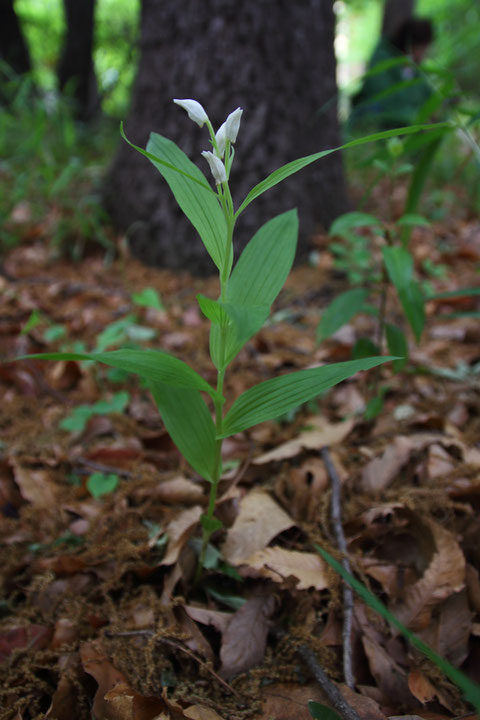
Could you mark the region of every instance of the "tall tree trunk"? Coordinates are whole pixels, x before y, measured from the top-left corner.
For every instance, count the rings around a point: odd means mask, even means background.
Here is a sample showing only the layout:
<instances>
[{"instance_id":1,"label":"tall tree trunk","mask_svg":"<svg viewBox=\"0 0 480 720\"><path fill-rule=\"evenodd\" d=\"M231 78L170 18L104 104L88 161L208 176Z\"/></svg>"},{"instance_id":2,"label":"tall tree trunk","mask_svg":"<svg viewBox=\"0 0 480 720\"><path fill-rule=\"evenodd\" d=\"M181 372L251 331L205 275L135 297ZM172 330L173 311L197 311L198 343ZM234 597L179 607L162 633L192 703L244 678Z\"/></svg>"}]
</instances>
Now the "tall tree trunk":
<instances>
[{"instance_id":1,"label":"tall tree trunk","mask_svg":"<svg viewBox=\"0 0 480 720\"><path fill-rule=\"evenodd\" d=\"M29 72L31 69L31 63L28 48L23 35L19 21L15 12L13 0L0 0L0 58L4 61L19 75Z\"/></svg>"},{"instance_id":2,"label":"tall tree trunk","mask_svg":"<svg viewBox=\"0 0 480 720\"><path fill-rule=\"evenodd\" d=\"M199 152L209 147L208 134L191 122L183 111L172 103L172 98L193 98L203 103L215 128L239 105L244 109L231 180L234 200L237 206L251 187L286 162L340 143L337 116L334 40L334 18L331 0L266 0L240 3L225 0L177 0L173 3L142 0L141 56L126 133L135 144L145 146L151 130L173 139L209 175L206 164ZM163 266L188 268L196 272L213 272L213 266L195 233L178 210L166 184L147 160L122 142L112 164L105 185L105 201L112 218L121 229L128 230L133 253L148 263ZM260 225L274 215L295 206L299 207L302 241L300 254L305 255L308 248L306 240L320 222L325 227L348 207L341 158L335 154L266 193L249 206L238 222L236 248L242 247Z\"/></svg>"},{"instance_id":3,"label":"tall tree trunk","mask_svg":"<svg viewBox=\"0 0 480 720\"><path fill-rule=\"evenodd\" d=\"M90 120L99 111L99 98L92 56L93 46L94 18L95 0L64 0L64 8L66 20L66 35L62 54L58 68L58 81L61 92L67 89L72 93L76 106L76 111L79 118L83 120Z\"/></svg>"},{"instance_id":4,"label":"tall tree trunk","mask_svg":"<svg viewBox=\"0 0 480 720\"><path fill-rule=\"evenodd\" d=\"M382 30L382 35L388 37L392 37L406 19L412 18L415 7L415 0L386 0L384 7Z\"/></svg>"}]
</instances>

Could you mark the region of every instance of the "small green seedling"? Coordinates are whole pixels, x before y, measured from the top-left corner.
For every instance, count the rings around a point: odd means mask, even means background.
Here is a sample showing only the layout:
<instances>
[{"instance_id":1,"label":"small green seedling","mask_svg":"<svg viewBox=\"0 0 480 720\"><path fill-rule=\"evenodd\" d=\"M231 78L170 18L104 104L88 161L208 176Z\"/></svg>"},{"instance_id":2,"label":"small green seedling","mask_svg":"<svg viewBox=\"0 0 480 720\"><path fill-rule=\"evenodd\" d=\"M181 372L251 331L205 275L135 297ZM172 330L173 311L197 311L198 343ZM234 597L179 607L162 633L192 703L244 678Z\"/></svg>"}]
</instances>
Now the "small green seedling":
<instances>
[{"instance_id":1,"label":"small green seedling","mask_svg":"<svg viewBox=\"0 0 480 720\"><path fill-rule=\"evenodd\" d=\"M92 497L96 499L108 494L110 494L115 491L119 483L119 476L114 473L105 474L100 472L95 472L88 478L86 486Z\"/></svg>"},{"instance_id":2,"label":"small green seedling","mask_svg":"<svg viewBox=\"0 0 480 720\"><path fill-rule=\"evenodd\" d=\"M91 405L82 405L78 406L66 417L60 423L60 427L65 430L71 432L82 432L90 419L96 415L105 415L111 413L120 413L124 411L130 399L129 393L125 392L120 392L113 395L110 400L103 400Z\"/></svg>"}]
</instances>

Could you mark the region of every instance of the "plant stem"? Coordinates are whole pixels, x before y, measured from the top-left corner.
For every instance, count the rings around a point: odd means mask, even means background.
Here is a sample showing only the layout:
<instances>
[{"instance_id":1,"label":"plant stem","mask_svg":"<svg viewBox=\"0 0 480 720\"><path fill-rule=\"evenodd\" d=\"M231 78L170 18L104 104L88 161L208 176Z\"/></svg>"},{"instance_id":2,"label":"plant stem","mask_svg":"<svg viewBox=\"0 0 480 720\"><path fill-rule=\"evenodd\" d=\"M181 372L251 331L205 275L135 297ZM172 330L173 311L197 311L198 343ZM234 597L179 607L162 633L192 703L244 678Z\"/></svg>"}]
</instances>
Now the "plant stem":
<instances>
[{"instance_id":1,"label":"plant stem","mask_svg":"<svg viewBox=\"0 0 480 720\"><path fill-rule=\"evenodd\" d=\"M214 402L215 414L215 426L217 438L215 451L216 451L214 468L207 510L203 517L204 521L202 525L202 543L196 573L196 583L200 579L203 569L208 544L211 536L214 531L213 521L218 490L222 469L222 451L223 439L219 437L222 433L223 413L223 390L226 368L224 360L225 354L227 330L223 326L220 331L220 348L221 368L217 369L217 398ZM233 251L232 243L234 226L233 205L228 183L224 183L224 195L227 199L226 205L222 202L227 226L227 251L224 267L220 274L220 301L225 302L227 298L227 288L230 269L230 258Z\"/></svg>"}]
</instances>

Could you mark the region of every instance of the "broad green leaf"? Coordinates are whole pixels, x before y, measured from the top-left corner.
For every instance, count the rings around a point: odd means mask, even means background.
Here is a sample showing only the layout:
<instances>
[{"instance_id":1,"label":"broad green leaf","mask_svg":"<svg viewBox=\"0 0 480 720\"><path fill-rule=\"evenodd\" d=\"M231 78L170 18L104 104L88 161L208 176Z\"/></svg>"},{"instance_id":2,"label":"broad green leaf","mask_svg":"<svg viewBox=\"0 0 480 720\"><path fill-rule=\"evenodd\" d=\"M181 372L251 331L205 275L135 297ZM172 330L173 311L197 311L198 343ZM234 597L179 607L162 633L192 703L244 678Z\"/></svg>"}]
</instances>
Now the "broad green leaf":
<instances>
[{"instance_id":1,"label":"broad green leaf","mask_svg":"<svg viewBox=\"0 0 480 720\"><path fill-rule=\"evenodd\" d=\"M226 328L231 323L231 319L223 304L219 301L211 299L199 293L196 298L202 312L208 320L209 319L213 324Z\"/></svg>"},{"instance_id":2,"label":"broad green leaf","mask_svg":"<svg viewBox=\"0 0 480 720\"><path fill-rule=\"evenodd\" d=\"M404 635L412 645L443 671L448 678L463 691L465 699L475 707L477 712L480 712L480 686L472 681L460 671L439 655L416 635L398 620L376 596L371 593L361 582L343 568L342 564L316 543L314 547L321 556L340 576L345 582L349 584L368 606L374 610Z\"/></svg>"},{"instance_id":3,"label":"broad green leaf","mask_svg":"<svg viewBox=\"0 0 480 720\"><path fill-rule=\"evenodd\" d=\"M276 170L265 179L259 183L249 192L236 212L236 218L255 199L268 190L292 175L314 162L334 152L401 135L410 135L424 130L429 131L441 128L452 128L451 124L446 122L431 124L424 124L383 131L350 141L339 147L319 152L293 161Z\"/></svg>"},{"instance_id":4,"label":"broad green leaf","mask_svg":"<svg viewBox=\"0 0 480 720\"><path fill-rule=\"evenodd\" d=\"M147 287L137 293L132 293L132 301L137 305L142 307L146 307L153 308L159 310L165 310L158 291L152 287Z\"/></svg>"},{"instance_id":5,"label":"broad green leaf","mask_svg":"<svg viewBox=\"0 0 480 720\"><path fill-rule=\"evenodd\" d=\"M314 720L342 720L341 716L334 710L329 707L314 701L308 701L308 709L311 716Z\"/></svg>"},{"instance_id":6,"label":"broad green leaf","mask_svg":"<svg viewBox=\"0 0 480 720\"><path fill-rule=\"evenodd\" d=\"M80 361L93 360L138 375L147 381L164 382L174 387L189 388L207 392L213 399L217 397L216 391L206 381L184 362L164 352L145 349L139 350L122 349L108 352L88 353L47 353L28 355L23 358L51 360L73 360Z\"/></svg>"},{"instance_id":7,"label":"broad green leaf","mask_svg":"<svg viewBox=\"0 0 480 720\"><path fill-rule=\"evenodd\" d=\"M281 214L268 221L254 235L246 246L236 264L229 281L227 291L227 301L237 305L255 306L272 304L283 286L292 266L295 255L298 233L298 215L295 209Z\"/></svg>"},{"instance_id":8,"label":"broad green leaf","mask_svg":"<svg viewBox=\"0 0 480 720\"><path fill-rule=\"evenodd\" d=\"M312 399L325 390L331 387L362 370L367 370L378 365L397 358L387 357L367 358L303 370L268 380L251 388L236 399L223 421L221 437L227 437L262 422L273 419Z\"/></svg>"},{"instance_id":9,"label":"broad green leaf","mask_svg":"<svg viewBox=\"0 0 480 720\"><path fill-rule=\"evenodd\" d=\"M117 487L119 483L119 479L118 475L114 473L106 474L99 472L91 474L87 481L86 486L92 497L97 498L113 492Z\"/></svg>"},{"instance_id":10,"label":"broad green leaf","mask_svg":"<svg viewBox=\"0 0 480 720\"><path fill-rule=\"evenodd\" d=\"M216 448L215 427L207 406L201 395L197 390L171 386L162 382L150 380L148 386L152 394L166 428L174 443L191 466L207 481L212 482L214 477L216 454Z\"/></svg>"},{"instance_id":11,"label":"broad green leaf","mask_svg":"<svg viewBox=\"0 0 480 720\"><path fill-rule=\"evenodd\" d=\"M435 134L426 146L416 153L417 159L414 172L411 178L405 208L405 214L412 214L417 211L424 188L428 178L429 178L432 165L443 140L443 134L438 138ZM401 240L403 245L407 247L410 237L411 227L407 226L402 228Z\"/></svg>"},{"instance_id":12,"label":"broad green leaf","mask_svg":"<svg viewBox=\"0 0 480 720\"><path fill-rule=\"evenodd\" d=\"M414 278L413 259L410 253L405 248L398 246L383 248L383 257L390 279L395 286L404 312L418 342L422 333L425 322L424 299L421 289L418 283Z\"/></svg>"},{"instance_id":13,"label":"broad green leaf","mask_svg":"<svg viewBox=\"0 0 480 720\"><path fill-rule=\"evenodd\" d=\"M342 236L347 232L358 227L375 226L382 225L381 221L371 214L356 211L352 212L346 213L335 219L331 225L329 231L329 236Z\"/></svg>"},{"instance_id":14,"label":"broad green leaf","mask_svg":"<svg viewBox=\"0 0 480 720\"><path fill-rule=\"evenodd\" d=\"M340 328L351 320L357 313L361 311L363 303L368 295L368 291L361 288L355 288L342 293L335 298L323 313L319 324L317 328L317 341L320 342L331 336Z\"/></svg>"},{"instance_id":15,"label":"broad green leaf","mask_svg":"<svg viewBox=\"0 0 480 720\"><path fill-rule=\"evenodd\" d=\"M296 209L277 216L266 223L255 233L243 251L234 268L227 287L226 301L223 306L232 320L232 325L225 333L225 348L223 356L214 353L220 345L220 332L218 328L212 327L210 342L212 358L217 367L226 367L250 338L262 327L268 316L270 307L282 288L293 264L298 234L298 217Z\"/></svg>"},{"instance_id":16,"label":"broad green leaf","mask_svg":"<svg viewBox=\"0 0 480 720\"><path fill-rule=\"evenodd\" d=\"M222 270L226 261L227 247L227 229L225 219L216 195L209 186L203 174L199 169L176 144L160 135L152 132L146 149L156 159L149 158L162 175L170 187L180 207L198 232L208 252L218 269ZM184 171L180 174L177 169Z\"/></svg>"},{"instance_id":17,"label":"broad green leaf","mask_svg":"<svg viewBox=\"0 0 480 720\"><path fill-rule=\"evenodd\" d=\"M402 357L402 359L396 360L392 363L394 372L399 372L404 369L408 358L408 343L405 335L402 330L393 324L387 323L385 328L387 344L390 354Z\"/></svg>"}]
</instances>

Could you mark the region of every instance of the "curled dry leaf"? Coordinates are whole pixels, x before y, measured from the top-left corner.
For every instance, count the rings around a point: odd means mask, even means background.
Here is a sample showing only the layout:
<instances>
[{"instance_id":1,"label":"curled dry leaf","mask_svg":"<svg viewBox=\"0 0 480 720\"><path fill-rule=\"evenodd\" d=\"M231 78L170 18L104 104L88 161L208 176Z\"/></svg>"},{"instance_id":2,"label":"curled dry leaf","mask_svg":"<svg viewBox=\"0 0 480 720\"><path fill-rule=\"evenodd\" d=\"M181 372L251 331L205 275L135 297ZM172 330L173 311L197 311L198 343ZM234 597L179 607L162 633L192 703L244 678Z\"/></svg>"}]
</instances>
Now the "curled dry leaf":
<instances>
[{"instance_id":1,"label":"curled dry leaf","mask_svg":"<svg viewBox=\"0 0 480 720\"><path fill-rule=\"evenodd\" d=\"M222 554L225 560L233 565L238 565L247 560L256 552L264 549L275 536L292 527L295 523L287 514L271 497L267 492L255 490L247 494L241 501L239 513L233 525L227 532L227 537L222 549Z\"/></svg>"},{"instance_id":2,"label":"curled dry leaf","mask_svg":"<svg viewBox=\"0 0 480 720\"><path fill-rule=\"evenodd\" d=\"M404 624L414 630L421 629L429 624L432 607L444 600L454 593L458 592L464 587L466 565L464 556L458 542L453 534L431 519L426 518L423 523L430 532L434 543L435 551L429 564L420 580L407 587L403 600L391 609L394 615Z\"/></svg>"},{"instance_id":3,"label":"curled dry leaf","mask_svg":"<svg viewBox=\"0 0 480 720\"><path fill-rule=\"evenodd\" d=\"M244 562L248 566L242 574L248 576L250 568L257 570L255 574L270 578L274 581L280 583L292 576L297 579L296 590L302 590L312 588L323 590L329 586L327 567L323 560L316 554L288 550L280 547L273 546L257 552Z\"/></svg>"},{"instance_id":4,"label":"curled dry leaf","mask_svg":"<svg viewBox=\"0 0 480 720\"><path fill-rule=\"evenodd\" d=\"M269 619L274 611L275 603L274 598L270 595L263 594L251 598L233 615L222 637L222 644L220 652L221 666L220 675L227 678L235 674L245 671L262 662L264 656L269 623Z\"/></svg>"},{"instance_id":5,"label":"curled dry leaf","mask_svg":"<svg viewBox=\"0 0 480 720\"><path fill-rule=\"evenodd\" d=\"M21 464L14 459L12 465L14 472L14 478L17 485L23 498L34 505L39 509L50 509L57 506L60 488L55 481L55 471L50 468L37 469Z\"/></svg>"},{"instance_id":6,"label":"curled dry leaf","mask_svg":"<svg viewBox=\"0 0 480 720\"><path fill-rule=\"evenodd\" d=\"M108 719L118 717L122 718L125 716L119 715L112 715L113 708L105 697L115 686L129 686L123 674L119 671L111 664L102 647L99 641L89 642L82 644L80 651L80 655L83 667L85 672L93 676L98 685L93 704L93 712L95 717Z\"/></svg>"},{"instance_id":7,"label":"curled dry leaf","mask_svg":"<svg viewBox=\"0 0 480 720\"><path fill-rule=\"evenodd\" d=\"M378 643L370 637L365 634L362 638L362 643L367 657L370 670L378 686L381 691L386 704L402 704L408 700L409 693L407 679L405 671L400 667L386 650Z\"/></svg>"},{"instance_id":8,"label":"curled dry leaf","mask_svg":"<svg viewBox=\"0 0 480 720\"><path fill-rule=\"evenodd\" d=\"M390 485L393 481L402 467L407 463L412 452L416 447L409 437L398 436L391 445L388 446L382 455L371 460L363 469L361 481L361 487L364 491L372 493L377 493Z\"/></svg>"},{"instance_id":9,"label":"curled dry leaf","mask_svg":"<svg viewBox=\"0 0 480 720\"><path fill-rule=\"evenodd\" d=\"M354 420L352 419L343 422L332 424L328 423L324 418L318 417L314 417L306 421L306 425L313 427L300 433L295 439L284 443L253 460L253 464L264 464L270 462L278 461L296 456L304 449L320 450L324 446L331 446L339 443L343 441L351 431L354 425Z\"/></svg>"},{"instance_id":10,"label":"curled dry leaf","mask_svg":"<svg viewBox=\"0 0 480 720\"><path fill-rule=\"evenodd\" d=\"M224 633L232 617L232 613L224 612L201 607L185 606L185 610L193 620L204 625L212 625L216 630L222 634Z\"/></svg>"},{"instance_id":11,"label":"curled dry leaf","mask_svg":"<svg viewBox=\"0 0 480 720\"><path fill-rule=\"evenodd\" d=\"M167 525L166 530L169 539L166 554L159 565L171 565L176 562L183 548L200 519L202 512L202 508L197 505L193 507L180 512L178 516Z\"/></svg>"}]
</instances>

